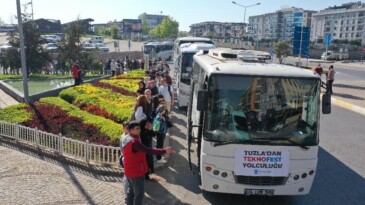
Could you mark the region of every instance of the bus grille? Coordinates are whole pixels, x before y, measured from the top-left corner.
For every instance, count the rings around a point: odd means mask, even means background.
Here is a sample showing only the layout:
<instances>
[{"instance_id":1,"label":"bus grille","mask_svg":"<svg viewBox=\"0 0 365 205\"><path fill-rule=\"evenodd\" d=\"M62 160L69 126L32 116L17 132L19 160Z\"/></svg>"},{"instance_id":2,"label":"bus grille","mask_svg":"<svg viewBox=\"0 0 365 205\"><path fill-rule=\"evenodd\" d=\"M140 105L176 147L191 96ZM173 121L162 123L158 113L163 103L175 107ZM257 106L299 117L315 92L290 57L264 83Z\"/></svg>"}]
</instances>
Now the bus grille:
<instances>
[{"instance_id":1,"label":"bus grille","mask_svg":"<svg viewBox=\"0 0 365 205\"><path fill-rule=\"evenodd\" d=\"M283 185L286 183L287 179L287 177L263 177L257 176L259 177L249 176L235 176L236 183L250 185L257 185L266 186L279 185Z\"/></svg>"}]
</instances>

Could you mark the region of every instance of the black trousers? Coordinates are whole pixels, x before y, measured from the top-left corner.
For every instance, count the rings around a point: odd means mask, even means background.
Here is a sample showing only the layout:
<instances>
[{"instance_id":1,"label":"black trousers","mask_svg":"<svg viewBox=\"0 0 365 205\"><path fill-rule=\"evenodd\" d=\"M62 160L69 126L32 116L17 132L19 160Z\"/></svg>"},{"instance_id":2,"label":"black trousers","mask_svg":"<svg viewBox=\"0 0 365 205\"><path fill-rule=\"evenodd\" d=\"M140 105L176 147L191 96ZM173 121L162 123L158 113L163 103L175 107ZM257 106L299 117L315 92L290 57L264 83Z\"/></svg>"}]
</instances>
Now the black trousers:
<instances>
[{"instance_id":1,"label":"black trousers","mask_svg":"<svg viewBox=\"0 0 365 205\"><path fill-rule=\"evenodd\" d=\"M334 80L327 80L327 93L333 94L332 87Z\"/></svg>"},{"instance_id":2,"label":"black trousers","mask_svg":"<svg viewBox=\"0 0 365 205\"><path fill-rule=\"evenodd\" d=\"M156 144L156 148L163 148L164 141L166 134L164 133L156 133L157 140ZM163 157L160 155L156 155L156 159L159 160Z\"/></svg>"}]
</instances>

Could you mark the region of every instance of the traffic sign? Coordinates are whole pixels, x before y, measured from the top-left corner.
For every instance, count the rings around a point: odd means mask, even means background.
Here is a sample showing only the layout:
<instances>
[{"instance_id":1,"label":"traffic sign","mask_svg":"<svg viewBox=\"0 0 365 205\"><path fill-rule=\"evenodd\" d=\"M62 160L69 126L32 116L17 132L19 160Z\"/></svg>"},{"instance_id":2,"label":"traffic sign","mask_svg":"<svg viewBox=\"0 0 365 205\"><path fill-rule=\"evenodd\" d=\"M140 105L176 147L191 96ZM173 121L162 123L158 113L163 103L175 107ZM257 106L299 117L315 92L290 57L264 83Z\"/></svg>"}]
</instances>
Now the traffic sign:
<instances>
[{"instance_id":1,"label":"traffic sign","mask_svg":"<svg viewBox=\"0 0 365 205\"><path fill-rule=\"evenodd\" d=\"M301 27L297 26L294 28L293 47L293 54L295 55L299 55L308 57L309 55L309 48L310 32L310 28L308 27Z\"/></svg>"},{"instance_id":2,"label":"traffic sign","mask_svg":"<svg viewBox=\"0 0 365 205\"><path fill-rule=\"evenodd\" d=\"M332 35L330 34L325 34L325 37L324 42L326 46L330 46L332 41Z\"/></svg>"}]
</instances>

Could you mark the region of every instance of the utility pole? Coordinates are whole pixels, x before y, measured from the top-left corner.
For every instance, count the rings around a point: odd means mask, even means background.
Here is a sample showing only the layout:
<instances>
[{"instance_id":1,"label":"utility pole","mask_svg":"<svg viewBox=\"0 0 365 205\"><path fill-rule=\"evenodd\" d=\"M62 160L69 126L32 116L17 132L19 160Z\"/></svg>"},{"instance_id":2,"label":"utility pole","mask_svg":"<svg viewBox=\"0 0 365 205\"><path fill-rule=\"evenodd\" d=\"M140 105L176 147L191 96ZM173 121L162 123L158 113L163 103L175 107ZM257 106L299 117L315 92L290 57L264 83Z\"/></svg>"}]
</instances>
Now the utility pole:
<instances>
[{"instance_id":1,"label":"utility pole","mask_svg":"<svg viewBox=\"0 0 365 205\"><path fill-rule=\"evenodd\" d=\"M20 0L18 0L16 1L17 5L17 13L18 21L19 37L20 45L21 63L23 79L24 100L25 103L29 103L28 83L27 75L28 75L26 67L25 52L24 40L24 36L22 22L22 18L20 6Z\"/></svg>"}]
</instances>

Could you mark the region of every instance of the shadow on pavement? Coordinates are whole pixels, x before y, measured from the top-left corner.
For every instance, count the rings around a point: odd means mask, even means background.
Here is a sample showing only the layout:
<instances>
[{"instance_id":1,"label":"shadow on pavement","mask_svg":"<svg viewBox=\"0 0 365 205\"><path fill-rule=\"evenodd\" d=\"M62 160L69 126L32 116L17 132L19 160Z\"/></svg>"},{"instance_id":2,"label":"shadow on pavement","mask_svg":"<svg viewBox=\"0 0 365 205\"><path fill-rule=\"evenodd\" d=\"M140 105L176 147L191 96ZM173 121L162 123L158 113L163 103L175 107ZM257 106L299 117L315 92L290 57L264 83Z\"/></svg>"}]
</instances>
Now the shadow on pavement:
<instances>
[{"instance_id":1,"label":"shadow on pavement","mask_svg":"<svg viewBox=\"0 0 365 205\"><path fill-rule=\"evenodd\" d=\"M361 100L365 100L363 97L356 96L344 93L334 93L331 95L338 97L344 98L346 99Z\"/></svg>"},{"instance_id":2,"label":"shadow on pavement","mask_svg":"<svg viewBox=\"0 0 365 205\"><path fill-rule=\"evenodd\" d=\"M73 172L77 172L82 174L86 176L92 177L99 180L107 182L122 182L122 177L120 169L116 168L92 165L82 162L68 158L66 158L50 151L40 149L32 145L27 144L19 141L18 142L14 140L0 137L0 145L23 153L28 155L39 159L52 164L63 167L68 173L68 170Z\"/></svg>"}]
</instances>

